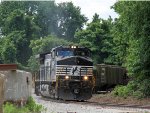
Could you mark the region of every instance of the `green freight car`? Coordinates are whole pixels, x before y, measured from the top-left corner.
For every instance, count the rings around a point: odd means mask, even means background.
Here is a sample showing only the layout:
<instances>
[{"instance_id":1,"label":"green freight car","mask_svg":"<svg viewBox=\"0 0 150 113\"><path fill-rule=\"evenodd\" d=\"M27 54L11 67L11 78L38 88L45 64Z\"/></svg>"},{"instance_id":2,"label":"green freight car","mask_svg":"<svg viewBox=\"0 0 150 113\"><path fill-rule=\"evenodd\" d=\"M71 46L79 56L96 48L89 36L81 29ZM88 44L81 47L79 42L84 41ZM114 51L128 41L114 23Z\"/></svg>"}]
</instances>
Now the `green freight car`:
<instances>
[{"instance_id":1,"label":"green freight car","mask_svg":"<svg viewBox=\"0 0 150 113\"><path fill-rule=\"evenodd\" d=\"M127 83L127 78L126 69L122 67L114 65L98 64L96 66L96 71L94 75L95 75L95 86L94 90L95 92L100 91L108 91L115 87L117 85L123 85Z\"/></svg>"}]
</instances>

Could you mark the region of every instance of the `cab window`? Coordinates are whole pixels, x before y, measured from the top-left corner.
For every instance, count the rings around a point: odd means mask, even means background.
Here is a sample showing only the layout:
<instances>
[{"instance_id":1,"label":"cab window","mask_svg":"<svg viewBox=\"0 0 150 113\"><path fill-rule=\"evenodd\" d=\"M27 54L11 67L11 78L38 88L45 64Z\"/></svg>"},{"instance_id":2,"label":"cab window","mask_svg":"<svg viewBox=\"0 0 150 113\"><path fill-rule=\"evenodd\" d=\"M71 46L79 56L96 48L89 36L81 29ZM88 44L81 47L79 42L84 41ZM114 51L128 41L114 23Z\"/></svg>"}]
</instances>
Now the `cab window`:
<instances>
[{"instance_id":1,"label":"cab window","mask_svg":"<svg viewBox=\"0 0 150 113\"><path fill-rule=\"evenodd\" d=\"M69 56L73 56L73 51L65 50L61 50L57 52L57 56L61 56L64 57Z\"/></svg>"}]
</instances>

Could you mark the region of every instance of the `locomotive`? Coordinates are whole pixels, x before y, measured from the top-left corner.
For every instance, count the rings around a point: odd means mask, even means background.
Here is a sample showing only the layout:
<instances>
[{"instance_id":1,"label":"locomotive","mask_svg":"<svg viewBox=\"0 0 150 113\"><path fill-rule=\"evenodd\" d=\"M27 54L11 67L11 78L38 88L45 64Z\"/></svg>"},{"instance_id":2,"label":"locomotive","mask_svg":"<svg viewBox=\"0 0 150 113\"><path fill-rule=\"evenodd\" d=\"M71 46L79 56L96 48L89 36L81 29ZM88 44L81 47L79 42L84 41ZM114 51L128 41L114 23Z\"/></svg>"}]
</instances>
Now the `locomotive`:
<instances>
[{"instance_id":1,"label":"locomotive","mask_svg":"<svg viewBox=\"0 0 150 113\"><path fill-rule=\"evenodd\" d=\"M60 46L53 48L50 52L39 54L35 57L39 59L40 63L40 68L39 73L36 80L35 81L35 92L37 95L40 94L43 96L48 97L59 99L68 100L87 100L91 98L92 97L93 83L93 62L91 58L91 52L88 48L84 47L72 46Z\"/></svg>"}]
</instances>

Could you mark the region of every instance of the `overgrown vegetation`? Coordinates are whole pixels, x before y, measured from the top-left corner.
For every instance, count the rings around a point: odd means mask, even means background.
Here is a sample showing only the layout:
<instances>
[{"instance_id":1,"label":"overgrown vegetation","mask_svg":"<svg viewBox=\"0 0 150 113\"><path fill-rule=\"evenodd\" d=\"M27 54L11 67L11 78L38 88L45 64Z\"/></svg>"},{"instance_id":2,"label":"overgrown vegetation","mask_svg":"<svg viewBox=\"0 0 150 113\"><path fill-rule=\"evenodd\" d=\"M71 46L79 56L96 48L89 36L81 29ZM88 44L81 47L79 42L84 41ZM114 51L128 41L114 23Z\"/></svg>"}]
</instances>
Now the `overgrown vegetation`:
<instances>
[{"instance_id":1,"label":"overgrown vegetation","mask_svg":"<svg viewBox=\"0 0 150 113\"><path fill-rule=\"evenodd\" d=\"M124 44L126 44L126 46L122 52L120 51L116 51L116 55L121 55L120 59L122 59L122 64L126 67L128 71L128 76L133 80L126 86L116 88L114 92L119 92L114 94L116 94L120 96L125 95L123 96L128 96L132 95L132 96L140 98L143 97L150 97L150 19L148 15L150 14L150 2L145 1L145 2L128 1L124 2L117 2L114 6L115 11L117 11L120 15L119 19L117 19L116 24L117 26L115 26L116 32L114 32L114 40L118 37L120 44L121 49ZM122 33L120 30L118 26L118 25L120 25L122 30ZM122 53L122 55L119 54Z\"/></svg>"},{"instance_id":2,"label":"overgrown vegetation","mask_svg":"<svg viewBox=\"0 0 150 113\"><path fill-rule=\"evenodd\" d=\"M87 28L85 29L78 30L75 34L75 36L77 43L79 43L80 46L84 46L89 48L89 50L90 48L93 54L93 59L95 64L100 63L104 63L109 54L111 50L111 48L109 48L110 44L109 42L108 44L108 40L111 40L112 37L110 35L110 28L112 24L112 20L111 16L108 20L101 19L98 14L95 14L93 17L93 19L91 23L87 24Z\"/></svg>"},{"instance_id":3,"label":"overgrown vegetation","mask_svg":"<svg viewBox=\"0 0 150 113\"><path fill-rule=\"evenodd\" d=\"M130 81L127 85L128 86L119 86L115 87L115 88L112 92L113 95L122 97L127 98L129 96L134 97L139 99L149 97L150 93L149 90L150 86L149 84L150 80L146 79L146 81L144 78L143 82L139 81L135 81L134 79L134 81Z\"/></svg>"},{"instance_id":4,"label":"overgrown vegetation","mask_svg":"<svg viewBox=\"0 0 150 113\"><path fill-rule=\"evenodd\" d=\"M4 113L41 113L41 111L45 111L46 109L41 105L36 104L32 97L29 97L29 98L26 105L22 107L18 107L14 104L7 102L4 106L3 104L3 109Z\"/></svg>"},{"instance_id":5,"label":"overgrown vegetation","mask_svg":"<svg viewBox=\"0 0 150 113\"><path fill-rule=\"evenodd\" d=\"M0 62L5 63L16 63L20 64L20 67L29 66L28 61L32 55L39 54L32 51L32 46L31 42L41 42L39 46L44 49L48 46L41 43L44 42L48 41L51 47L54 47L58 45L63 45L64 43L68 44L68 41L73 41L74 39L74 35L77 29L81 29L86 21L88 21L86 17L80 13L80 8L75 6L74 6L72 2L56 4L54 1L42 1L44 2L36 1L2 1L0 4L0 43L1 41L0 50ZM47 51L51 49L52 48L46 48ZM38 51L41 52L45 52L44 50L42 51ZM62 42L63 44L59 43ZM47 39L50 38L52 39Z\"/></svg>"}]
</instances>

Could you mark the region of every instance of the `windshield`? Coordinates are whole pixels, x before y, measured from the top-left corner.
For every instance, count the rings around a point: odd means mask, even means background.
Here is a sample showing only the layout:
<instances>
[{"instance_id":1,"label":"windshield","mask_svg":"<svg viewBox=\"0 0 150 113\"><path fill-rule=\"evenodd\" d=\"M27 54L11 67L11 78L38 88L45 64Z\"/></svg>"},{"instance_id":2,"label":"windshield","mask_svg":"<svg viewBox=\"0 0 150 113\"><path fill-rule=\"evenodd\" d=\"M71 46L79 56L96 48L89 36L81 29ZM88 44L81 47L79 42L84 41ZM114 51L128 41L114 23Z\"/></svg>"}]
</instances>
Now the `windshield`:
<instances>
[{"instance_id":1,"label":"windshield","mask_svg":"<svg viewBox=\"0 0 150 113\"><path fill-rule=\"evenodd\" d=\"M90 51L83 49L77 48L79 49L65 49L57 50L57 56L67 57L68 56L77 56L90 57L91 53L90 55Z\"/></svg>"},{"instance_id":2,"label":"windshield","mask_svg":"<svg viewBox=\"0 0 150 113\"><path fill-rule=\"evenodd\" d=\"M69 56L73 56L73 51L65 50L61 50L57 52L57 56L63 56L64 57Z\"/></svg>"},{"instance_id":3,"label":"windshield","mask_svg":"<svg viewBox=\"0 0 150 113\"><path fill-rule=\"evenodd\" d=\"M85 56L90 57L90 52L89 51L81 50L76 50L75 52L75 56L82 56L87 57Z\"/></svg>"}]
</instances>

